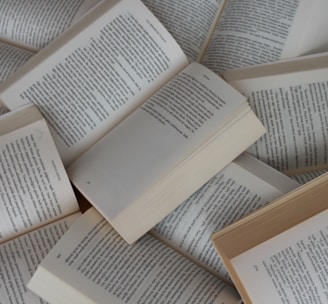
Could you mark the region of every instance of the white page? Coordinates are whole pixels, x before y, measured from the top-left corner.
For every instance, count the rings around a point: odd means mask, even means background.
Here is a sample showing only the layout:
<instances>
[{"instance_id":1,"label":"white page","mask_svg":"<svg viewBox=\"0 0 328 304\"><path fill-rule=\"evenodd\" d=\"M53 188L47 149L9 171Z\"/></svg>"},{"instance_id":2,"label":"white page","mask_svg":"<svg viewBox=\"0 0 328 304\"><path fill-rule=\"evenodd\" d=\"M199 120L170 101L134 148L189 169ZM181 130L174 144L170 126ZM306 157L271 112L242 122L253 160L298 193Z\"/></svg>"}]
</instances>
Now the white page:
<instances>
[{"instance_id":1,"label":"white page","mask_svg":"<svg viewBox=\"0 0 328 304\"><path fill-rule=\"evenodd\" d=\"M219 74L227 70L273 61L283 58L299 55L300 51L300 44L304 41L303 34L311 22L312 14L316 1L296 0L289 1L279 0L278 1L262 0L241 1L237 0L228 0L221 15L213 37L206 52L203 62L210 69ZM325 22L325 18L320 22Z\"/></svg>"},{"instance_id":2,"label":"white page","mask_svg":"<svg viewBox=\"0 0 328 304\"><path fill-rule=\"evenodd\" d=\"M275 72L274 75L229 81L234 87L248 97L250 106L267 129L267 133L248 149L250 153L276 169L289 175L293 175L303 172L327 168L327 155L328 140L326 132L328 125L328 121L326 117L327 109L327 97L328 88L327 81L328 77L326 59L323 57L322 66L313 69L309 68L295 72Z\"/></svg>"},{"instance_id":3,"label":"white page","mask_svg":"<svg viewBox=\"0 0 328 304\"><path fill-rule=\"evenodd\" d=\"M208 0L204 1L192 0L142 0L145 4L168 30L172 35L180 46L188 58L190 62L195 61L199 61L208 42L216 24L217 20L225 1L223 0Z\"/></svg>"},{"instance_id":4,"label":"white page","mask_svg":"<svg viewBox=\"0 0 328 304\"><path fill-rule=\"evenodd\" d=\"M91 146L113 127L122 120L187 64L187 60L178 45L160 23L140 1L123 0L116 3L110 2L103 2L94 9L87 19L84 18L47 48L35 56L33 61L23 70L23 74L13 78L1 91L0 98L11 109L27 103L33 103L37 105L49 123L58 149L65 165L67 165L79 155Z\"/></svg>"},{"instance_id":5,"label":"white page","mask_svg":"<svg viewBox=\"0 0 328 304\"><path fill-rule=\"evenodd\" d=\"M0 136L0 178L1 182L0 187L1 191L0 218L0 242L1 242L35 228L46 223L72 213L78 211L79 207L71 185L57 151L45 120L41 119ZM13 112L0 116L0 121L6 119L11 116Z\"/></svg>"},{"instance_id":6,"label":"white page","mask_svg":"<svg viewBox=\"0 0 328 304\"><path fill-rule=\"evenodd\" d=\"M145 236L133 245L128 245L92 207L79 218L43 261L30 282L27 286L41 296L52 303L61 303L65 301L72 303L127 303L173 303L180 304L185 303L206 304L211 303L222 304L239 303L240 299L232 288L216 278L149 235ZM53 292L60 287L61 293Z\"/></svg>"},{"instance_id":7,"label":"white page","mask_svg":"<svg viewBox=\"0 0 328 304\"><path fill-rule=\"evenodd\" d=\"M12 74L16 71L31 58L34 54L33 52L19 48L16 47L5 43L0 42L0 83L6 80Z\"/></svg>"},{"instance_id":8,"label":"white page","mask_svg":"<svg viewBox=\"0 0 328 304\"><path fill-rule=\"evenodd\" d=\"M328 270L328 229L327 225L328 215L328 210L327 210L301 223L249 250L237 256L231 260L232 264L243 284L251 300L255 303L270 303L274 304L283 303L308 303L323 304L328 302L328 278L327 274Z\"/></svg>"},{"instance_id":9,"label":"white page","mask_svg":"<svg viewBox=\"0 0 328 304\"><path fill-rule=\"evenodd\" d=\"M279 196L292 190L299 186L299 184L275 170L267 166L263 163L248 155L244 154L228 165L181 205L172 212L150 231L153 234L190 257L221 277L229 278L228 274L210 239L213 233L229 225L250 213L258 209ZM258 171L259 175L252 173L251 170ZM270 178L270 182L266 181L265 178Z\"/></svg>"},{"instance_id":10,"label":"white page","mask_svg":"<svg viewBox=\"0 0 328 304\"><path fill-rule=\"evenodd\" d=\"M33 231L4 243L0 245L0 303L3 304L9 304L13 303L18 304L34 304L47 303L27 289L26 285L33 275L39 264L72 223L81 213L77 213Z\"/></svg>"},{"instance_id":11,"label":"white page","mask_svg":"<svg viewBox=\"0 0 328 304\"><path fill-rule=\"evenodd\" d=\"M48 0L35 0L31 1L11 0L2 0L0 4L0 38L34 50L39 50L48 44L64 31L93 6L101 0L69 0L71 1L61 0L54 1Z\"/></svg>"}]
</instances>

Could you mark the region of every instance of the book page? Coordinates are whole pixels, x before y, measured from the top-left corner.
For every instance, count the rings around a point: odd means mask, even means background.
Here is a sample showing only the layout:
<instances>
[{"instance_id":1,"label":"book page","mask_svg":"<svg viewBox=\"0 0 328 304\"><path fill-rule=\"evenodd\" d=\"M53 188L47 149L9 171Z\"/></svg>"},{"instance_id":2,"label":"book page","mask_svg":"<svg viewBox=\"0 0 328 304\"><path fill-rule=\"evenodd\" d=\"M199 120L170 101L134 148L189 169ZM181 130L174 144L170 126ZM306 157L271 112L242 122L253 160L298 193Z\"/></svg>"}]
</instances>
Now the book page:
<instances>
[{"instance_id":1,"label":"book page","mask_svg":"<svg viewBox=\"0 0 328 304\"><path fill-rule=\"evenodd\" d=\"M47 48L35 56L33 61L25 68L22 75L12 78L10 83L6 82L6 87L1 89L0 97L4 102L11 109L26 103L33 103L37 105L51 126L56 144L65 165L67 165L122 120L164 84L187 64L187 60L180 48L169 34L159 22L141 2L132 0L122 0L115 3L108 1L103 2L92 10L87 19L84 18Z\"/></svg>"},{"instance_id":2,"label":"book page","mask_svg":"<svg viewBox=\"0 0 328 304\"><path fill-rule=\"evenodd\" d=\"M311 20L311 11L315 5L313 1L305 1L299 0L287 1L281 0L277 1L263 0L242 1L236 0L228 0L225 6L214 34L203 60L203 64L220 75L223 71L266 62L270 62L288 56L299 54L299 41L293 38L294 44L289 48L293 49L287 53L285 49L290 36L299 38L306 29Z\"/></svg>"},{"instance_id":3,"label":"book page","mask_svg":"<svg viewBox=\"0 0 328 304\"><path fill-rule=\"evenodd\" d=\"M7 133L0 134L0 193L1 197L0 212L0 243L9 239L51 221L77 211L79 208L73 190L44 119L40 119L36 121ZM9 119L13 125L13 112L8 113L0 116L0 129L3 133L4 128L4 124L9 125Z\"/></svg>"},{"instance_id":4,"label":"book page","mask_svg":"<svg viewBox=\"0 0 328 304\"><path fill-rule=\"evenodd\" d=\"M251 300L255 303L309 303L322 304L327 303L328 299L328 229L327 225L328 217L328 211L324 211L319 214L290 229L237 256L231 260L233 266L244 286Z\"/></svg>"},{"instance_id":5,"label":"book page","mask_svg":"<svg viewBox=\"0 0 328 304\"><path fill-rule=\"evenodd\" d=\"M249 152L276 169L290 175L294 175L302 172L328 168L328 139L327 135L328 121L326 116L327 108L328 77L326 59L322 60L321 67L301 70L297 72L289 72L282 69L271 76L267 75L262 77L229 81L233 86L249 98L249 104L266 128L268 132L249 148Z\"/></svg>"},{"instance_id":6,"label":"book page","mask_svg":"<svg viewBox=\"0 0 328 304\"><path fill-rule=\"evenodd\" d=\"M217 275L229 279L228 274L223 264L211 242L211 235L215 232L245 216L283 194L296 188L298 184L287 177L267 166L263 163L246 154L243 154L216 175L180 206L171 213L150 231L152 234L159 238L184 254L189 256L195 261L206 267ZM270 181L264 180L270 175ZM254 174L257 170L258 175Z\"/></svg>"},{"instance_id":7,"label":"book page","mask_svg":"<svg viewBox=\"0 0 328 304\"><path fill-rule=\"evenodd\" d=\"M171 303L239 303L239 298L233 289L204 270L149 235L146 235L136 243L129 246L92 207L79 218L43 261L28 286L33 291L52 303L61 303L65 302L74 303L143 303L147 304L164 302ZM53 292L59 288L61 292Z\"/></svg>"},{"instance_id":8,"label":"book page","mask_svg":"<svg viewBox=\"0 0 328 304\"><path fill-rule=\"evenodd\" d=\"M47 303L27 289L27 284L36 270L39 264L72 223L81 214L77 213L66 218L62 219L4 243L0 245L0 278L1 282L0 287L0 303L31 304L40 303L45 304Z\"/></svg>"},{"instance_id":9,"label":"book page","mask_svg":"<svg viewBox=\"0 0 328 304\"><path fill-rule=\"evenodd\" d=\"M71 25L75 19L79 18L89 9L101 0L72 0L68 1L62 0L53 1L49 0L35 0L31 1L9 0L2 0L0 4L0 38L34 50L39 50L48 44Z\"/></svg>"},{"instance_id":10,"label":"book page","mask_svg":"<svg viewBox=\"0 0 328 304\"><path fill-rule=\"evenodd\" d=\"M0 83L6 80L12 74L16 71L26 62L34 55L34 53L20 48L15 47L15 46L0 42ZM0 115L7 111L6 107L0 103Z\"/></svg>"},{"instance_id":11,"label":"book page","mask_svg":"<svg viewBox=\"0 0 328 304\"><path fill-rule=\"evenodd\" d=\"M6 80L12 74L16 71L31 58L34 54L33 52L19 48L15 47L15 46L0 42L0 83Z\"/></svg>"},{"instance_id":12,"label":"book page","mask_svg":"<svg viewBox=\"0 0 328 304\"><path fill-rule=\"evenodd\" d=\"M188 0L143 0L143 2L169 31L181 47L188 58L190 62L195 61L199 61L213 31L225 1L221 0L192 1Z\"/></svg>"}]
</instances>

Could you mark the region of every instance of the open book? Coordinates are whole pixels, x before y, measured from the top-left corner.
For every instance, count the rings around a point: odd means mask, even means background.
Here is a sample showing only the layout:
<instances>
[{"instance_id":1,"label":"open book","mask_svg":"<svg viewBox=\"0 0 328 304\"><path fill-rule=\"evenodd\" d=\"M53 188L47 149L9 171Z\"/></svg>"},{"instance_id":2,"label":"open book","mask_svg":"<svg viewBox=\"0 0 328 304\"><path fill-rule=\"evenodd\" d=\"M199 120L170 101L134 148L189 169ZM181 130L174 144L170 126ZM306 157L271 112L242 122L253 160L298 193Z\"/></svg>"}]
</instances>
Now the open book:
<instances>
[{"instance_id":1,"label":"open book","mask_svg":"<svg viewBox=\"0 0 328 304\"><path fill-rule=\"evenodd\" d=\"M182 253L192 259L197 263L222 279L230 280L228 274L222 262L216 252L210 239L213 233L229 225L263 206L282 195L287 193L301 185L248 154L244 153L236 159L213 177L206 184L166 217L149 232L174 249Z\"/></svg>"},{"instance_id":2,"label":"open book","mask_svg":"<svg viewBox=\"0 0 328 304\"><path fill-rule=\"evenodd\" d=\"M0 224L0 243L67 215L79 211L79 206L72 187L56 148L46 122L36 107L32 105L23 107L0 116L0 171L1 187Z\"/></svg>"},{"instance_id":3,"label":"open book","mask_svg":"<svg viewBox=\"0 0 328 304\"><path fill-rule=\"evenodd\" d=\"M101 303L105 301L104 294L115 303L120 303L115 297L135 304L139 298L140 303L157 303L165 300L177 303L209 303L218 295L218 299L213 303L234 303L235 296L230 296L231 289L221 282L225 281L231 285L223 265L210 241L210 237L214 231L226 226L283 194L299 186L287 177L247 154L243 154L222 170L184 203L162 221L148 234L128 247L122 240L94 210L90 211L93 215L85 215L64 237L39 268L29 286L37 293L52 303L59 303L62 299L43 286L52 286L63 291L63 296L73 302L85 303L94 302ZM84 284L88 284L90 293L83 292ZM200 273L203 277L201 285L198 281ZM187 289L191 286L195 290L193 294ZM72 282L83 282L80 287ZM201 268L192 264L198 264ZM180 254L188 259L184 259Z\"/></svg>"},{"instance_id":4,"label":"open book","mask_svg":"<svg viewBox=\"0 0 328 304\"><path fill-rule=\"evenodd\" d=\"M110 303L114 304L133 303L159 303L164 299L169 303L227 304L240 303L240 298L233 288L204 270L189 260L151 236L147 234L132 245L128 245L95 209L92 208L78 218L41 263L28 285L30 289L47 301L53 304L58 303Z\"/></svg>"},{"instance_id":5,"label":"open book","mask_svg":"<svg viewBox=\"0 0 328 304\"><path fill-rule=\"evenodd\" d=\"M323 304L328 302L328 283L327 279L328 265L328 231L327 227L328 217L328 174L324 174L276 200L262 209L237 222L213 235L212 239L245 303L314 303Z\"/></svg>"},{"instance_id":6,"label":"open book","mask_svg":"<svg viewBox=\"0 0 328 304\"><path fill-rule=\"evenodd\" d=\"M46 304L46 302L36 295L27 289L27 284L36 270L38 266L52 248L73 222L76 219L81 215L77 212L67 216L23 234L0 244L0 272L1 276L0 293L0 303L5 304Z\"/></svg>"},{"instance_id":7,"label":"open book","mask_svg":"<svg viewBox=\"0 0 328 304\"><path fill-rule=\"evenodd\" d=\"M327 117L328 71L328 52L316 55L310 55L288 60L225 72L223 76L229 83L249 98L249 104L267 129L267 133L249 148L249 152L271 166L289 175L294 175L308 171L328 169L328 139L327 135L328 123Z\"/></svg>"},{"instance_id":8,"label":"open book","mask_svg":"<svg viewBox=\"0 0 328 304\"><path fill-rule=\"evenodd\" d=\"M36 0L31 3L30 1L11 0L7 1L2 1L0 5L0 83L7 79L11 74L15 72L35 54L39 50L48 44L85 14L85 13L99 2L98 0L78 0L66 1L59 0L54 2L50 1ZM0 114L6 112L6 109L0 105Z\"/></svg>"},{"instance_id":9,"label":"open book","mask_svg":"<svg viewBox=\"0 0 328 304\"><path fill-rule=\"evenodd\" d=\"M1 2L0 7L0 41L34 51L38 51L48 44L85 14L89 9L97 4L101 0L72 0L68 1L62 0L53 1L33 0L33 2L16 0L6 0Z\"/></svg>"},{"instance_id":10,"label":"open book","mask_svg":"<svg viewBox=\"0 0 328 304\"><path fill-rule=\"evenodd\" d=\"M325 31L328 25L326 15L328 4L327 0L309 1L296 0L290 1L274 1L252 0L245 1L235 0L208 0L204 1L192 0L142 0L148 7L166 27L182 48L191 61L201 61L209 68L219 74L226 70L273 61L280 59L328 50L328 39Z\"/></svg>"},{"instance_id":11,"label":"open book","mask_svg":"<svg viewBox=\"0 0 328 304\"><path fill-rule=\"evenodd\" d=\"M128 242L132 242L146 232L221 169L246 149L264 133L264 129L242 95L215 74L200 64L190 63L172 37L146 7L139 0L104 1L93 9L83 18L31 59L0 88L0 98L10 110L29 102L36 104L50 125L55 141L65 165L69 166L69 177L76 186Z\"/></svg>"},{"instance_id":12,"label":"open book","mask_svg":"<svg viewBox=\"0 0 328 304\"><path fill-rule=\"evenodd\" d=\"M0 210L0 272L1 276L0 293L0 303L11 303L14 298L16 303L40 303L36 297L26 292L26 284L46 254L68 227L69 223L79 215L79 206L61 160L59 156L45 120L35 106L23 107L0 116L0 193L1 197Z\"/></svg>"}]
</instances>

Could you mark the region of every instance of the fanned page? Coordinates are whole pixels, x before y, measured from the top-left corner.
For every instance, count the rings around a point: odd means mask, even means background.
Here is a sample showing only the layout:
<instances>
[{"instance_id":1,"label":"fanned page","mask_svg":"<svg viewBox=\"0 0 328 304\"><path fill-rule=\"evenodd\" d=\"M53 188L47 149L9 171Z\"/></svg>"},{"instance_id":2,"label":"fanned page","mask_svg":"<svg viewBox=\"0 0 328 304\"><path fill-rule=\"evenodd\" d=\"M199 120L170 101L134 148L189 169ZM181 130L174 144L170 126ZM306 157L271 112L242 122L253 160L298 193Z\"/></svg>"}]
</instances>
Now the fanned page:
<instances>
[{"instance_id":1,"label":"fanned page","mask_svg":"<svg viewBox=\"0 0 328 304\"><path fill-rule=\"evenodd\" d=\"M289 175L293 175L308 171L328 169L328 140L327 136L328 122L327 118L328 70L328 56L326 55L312 56L250 68L241 69L224 73L225 79L248 98L251 107L265 126L268 132L247 150L269 165Z\"/></svg>"},{"instance_id":2,"label":"fanned page","mask_svg":"<svg viewBox=\"0 0 328 304\"><path fill-rule=\"evenodd\" d=\"M206 66L220 75L223 71L261 63L270 62L283 58L295 56L301 54L301 44L306 45L304 34L314 21L312 13L318 2L298 0L287 1L253 0L247 1L231 0L227 0L222 14L202 62ZM320 22L326 25L327 19L325 15ZM322 10L326 7L320 0ZM321 39L327 39L325 34Z\"/></svg>"},{"instance_id":3,"label":"fanned page","mask_svg":"<svg viewBox=\"0 0 328 304\"><path fill-rule=\"evenodd\" d=\"M73 190L46 123L35 106L10 112L0 116L0 190L1 195L0 214L0 243L54 220L80 210L73 191Z\"/></svg>"},{"instance_id":4,"label":"fanned page","mask_svg":"<svg viewBox=\"0 0 328 304\"><path fill-rule=\"evenodd\" d=\"M181 47L188 58L190 62L199 61L211 37L225 2L224 0L208 0L204 1L192 0L143 0L143 2L169 31Z\"/></svg>"},{"instance_id":5,"label":"fanned page","mask_svg":"<svg viewBox=\"0 0 328 304\"><path fill-rule=\"evenodd\" d=\"M92 7L97 4L101 0L69 0L71 1L61 0L54 1L48 0L35 0L31 1L11 0L2 0L0 4L0 40L4 40L35 51L39 50L48 44L64 31Z\"/></svg>"},{"instance_id":6,"label":"fanned page","mask_svg":"<svg viewBox=\"0 0 328 304\"><path fill-rule=\"evenodd\" d=\"M38 106L50 125L58 149L65 165L71 162L135 109L179 71L187 65L187 59L172 37L146 7L140 2L136 0L123 0L121 1L105 1L98 5L90 12L55 41L32 58L23 68L20 73L15 75L0 88L0 99L11 109L27 103L33 103Z\"/></svg>"},{"instance_id":7,"label":"fanned page","mask_svg":"<svg viewBox=\"0 0 328 304\"><path fill-rule=\"evenodd\" d=\"M229 276L210 239L213 233L227 226L266 204L279 196L292 190L300 185L291 179L261 162L248 154L244 153L233 162L228 165L211 179L201 188L151 230L152 234L171 246L176 250L181 252L212 272L222 278L229 279Z\"/></svg>"},{"instance_id":8,"label":"fanned page","mask_svg":"<svg viewBox=\"0 0 328 304\"><path fill-rule=\"evenodd\" d=\"M128 242L132 242L151 228L201 186L210 178L243 151L263 133L264 129L247 105L245 98L215 74L203 66L196 63L192 63L145 103L70 166L68 170L68 174L73 183ZM229 132L242 121L247 116L247 134L241 136L240 128L236 128L236 142L231 142ZM195 170L198 174L194 175Z\"/></svg>"},{"instance_id":9,"label":"fanned page","mask_svg":"<svg viewBox=\"0 0 328 304\"><path fill-rule=\"evenodd\" d=\"M240 298L233 289L204 270L149 235L145 236L133 245L128 245L92 207L76 221L64 236L42 262L28 286L34 292L51 303L111 303L115 304L144 303L174 303L179 304L186 303L209 304L213 303L227 304L240 303Z\"/></svg>"},{"instance_id":10,"label":"fanned page","mask_svg":"<svg viewBox=\"0 0 328 304\"><path fill-rule=\"evenodd\" d=\"M236 272L243 284L252 303L270 303L274 304L283 303L307 303L324 304L328 302L328 279L327 275L328 269L328 229L327 225L328 219L328 209L315 216L243 253L233 258L231 262Z\"/></svg>"},{"instance_id":11,"label":"fanned page","mask_svg":"<svg viewBox=\"0 0 328 304\"><path fill-rule=\"evenodd\" d=\"M6 242L0 245L0 275L1 279L0 290L0 304L46 304L46 302L27 289L27 284L36 270L39 264L60 238L64 234L75 219L81 214L79 212L30 232L19 237Z\"/></svg>"}]
</instances>

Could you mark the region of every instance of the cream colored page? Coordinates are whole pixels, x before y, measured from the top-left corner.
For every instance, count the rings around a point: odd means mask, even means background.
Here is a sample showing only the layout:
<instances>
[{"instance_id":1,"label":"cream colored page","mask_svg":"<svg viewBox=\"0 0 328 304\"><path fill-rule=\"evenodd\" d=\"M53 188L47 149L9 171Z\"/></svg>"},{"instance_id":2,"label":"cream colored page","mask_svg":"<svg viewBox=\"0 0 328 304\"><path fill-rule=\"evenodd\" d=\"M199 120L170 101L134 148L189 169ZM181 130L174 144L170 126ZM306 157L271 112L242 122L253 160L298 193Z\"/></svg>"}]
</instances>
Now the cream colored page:
<instances>
[{"instance_id":1,"label":"cream colored page","mask_svg":"<svg viewBox=\"0 0 328 304\"><path fill-rule=\"evenodd\" d=\"M4 43L0 43L0 83L6 80L12 74L16 71L31 58L34 54L35 53Z\"/></svg>"},{"instance_id":2,"label":"cream colored page","mask_svg":"<svg viewBox=\"0 0 328 304\"><path fill-rule=\"evenodd\" d=\"M46 124L44 120L40 120L24 127L0 136L0 178L1 182L0 191L1 198L0 211L0 242L4 242L8 239L18 235L63 216L77 211L79 207L69 180Z\"/></svg>"},{"instance_id":3,"label":"cream colored page","mask_svg":"<svg viewBox=\"0 0 328 304\"><path fill-rule=\"evenodd\" d=\"M0 245L0 303L5 304L13 303L18 304L34 304L47 303L27 289L27 284L36 270L39 264L72 223L79 215L78 213L38 229L29 233L4 243Z\"/></svg>"},{"instance_id":4,"label":"cream colored page","mask_svg":"<svg viewBox=\"0 0 328 304\"><path fill-rule=\"evenodd\" d=\"M106 216L109 221L113 221L117 217L137 199L168 174L204 143L222 129L236 111L246 105L245 98L216 75L201 65L193 63L178 75L117 127L83 155L68 168L68 174L72 181Z\"/></svg>"},{"instance_id":5,"label":"cream colored page","mask_svg":"<svg viewBox=\"0 0 328 304\"><path fill-rule=\"evenodd\" d=\"M74 299L74 294L84 296L84 303L177 303L238 303L239 299L235 291L188 260L149 235L145 236L133 245L128 245L94 209L89 209L71 228L57 244L41 264L41 267L50 272L51 276L41 277L37 271L28 286L37 293L43 295L45 299L53 303L61 303L66 300L55 294L56 300L47 298L47 291L44 292L43 284L49 284L54 287L48 279L57 278L70 286L70 299ZM63 293L67 292L66 288L62 287Z\"/></svg>"},{"instance_id":6,"label":"cream colored page","mask_svg":"<svg viewBox=\"0 0 328 304\"><path fill-rule=\"evenodd\" d=\"M327 130L328 126L328 121L326 115L328 110L327 105L327 97L328 90L327 75L327 68L319 69L282 75L277 75L231 82L233 86L245 94L249 99L250 106L267 129L267 133L251 146L248 151L271 166L290 175L294 175L304 171L311 171L315 169L322 169L327 168L328 146Z\"/></svg>"},{"instance_id":7,"label":"cream colored page","mask_svg":"<svg viewBox=\"0 0 328 304\"><path fill-rule=\"evenodd\" d=\"M244 156L237 158L239 162L233 162L227 166L215 176L180 206L172 212L150 231L151 233L163 240L175 248L190 256L194 260L200 263L221 277L230 278L210 239L213 233L221 229L263 206L269 202L283 194L296 188L298 184L287 177L259 162L255 159L256 169L260 170L263 177L270 176L276 178L276 185L270 184L258 176L245 169L242 162L249 160ZM279 187L278 184L285 184Z\"/></svg>"},{"instance_id":8,"label":"cream colored page","mask_svg":"<svg viewBox=\"0 0 328 304\"><path fill-rule=\"evenodd\" d=\"M119 1L113 8L111 2L103 2L94 9L90 19L95 21L90 25L74 27L73 31L79 32L61 46L62 41L67 39L67 35L54 44L49 46L48 51L53 53L40 64L33 68L16 81L12 78L12 85L3 90L0 97L11 109L28 102L36 104L41 110L51 127L58 148L65 165L69 163L93 144L143 102L188 63L181 50L170 35L141 2L130 0Z\"/></svg>"},{"instance_id":9,"label":"cream colored page","mask_svg":"<svg viewBox=\"0 0 328 304\"><path fill-rule=\"evenodd\" d=\"M328 270L328 229L327 225L328 217L328 211L325 211L320 214L286 231L243 253L232 259L232 264L243 284L253 303L270 303L274 304L283 303L306 303L323 304L328 302L328 278L327 274Z\"/></svg>"},{"instance_id":10,"label":"cream colored page","mask_svg":"<svg viewBox=\"0 0 328 304\"><path fill-rule=\"evenodd\" d=\"M5 43L0 42L0 83L6 80L12 74L16 71L26 62L32 57L34 53ZM6 107L0 104L0 115L7 111Z\"/></svg>"},{"instance_id":11,"label":"cream colored page","mask_svg":"<svg viewBox=\"0 0 328 304\"><path fill-rule=\"evenodd\" d=\"M298 37L305 31L311 16L311 11L315 5L313 1L299 0L284 1L256 0L247 1L229 0L226 5L217 25L215 32L204 57L203 64L220 75L223 71L261 63L274 61L287 56L287 47L289 36ZM299 41L294 42L289 48L288 57L299 54Z\"/></svg>"},{"instance_id":12,"label":"cream colored page","mask_svg":"<svg viewBox=\"0 0 328 304\"><path fill-rule=\"evenodd\" d=\"M72 24L74 19L81 16L89 8L99 2L98 0L72 0L68 1L62 0L53 1L49 0L35 0L31 1L9 0L2 0L0 4L0 37L4 39L35 50L39 50L48 44L64 31Z\"/></svg>"},{"instance_id":13,"label":"cream colored page","mask_svg":"<svg viewBox=\"0 0 328 304\"><path fill-rule=\"evenodd\" d=\"M143 3L149 8L172 35L181 47L188 58L190 62L199 60L213 30L224 3L224 0L208 0L204 1L186 0L143 0Z\"/></svg>"}]
</instances>

